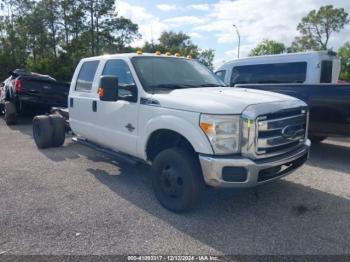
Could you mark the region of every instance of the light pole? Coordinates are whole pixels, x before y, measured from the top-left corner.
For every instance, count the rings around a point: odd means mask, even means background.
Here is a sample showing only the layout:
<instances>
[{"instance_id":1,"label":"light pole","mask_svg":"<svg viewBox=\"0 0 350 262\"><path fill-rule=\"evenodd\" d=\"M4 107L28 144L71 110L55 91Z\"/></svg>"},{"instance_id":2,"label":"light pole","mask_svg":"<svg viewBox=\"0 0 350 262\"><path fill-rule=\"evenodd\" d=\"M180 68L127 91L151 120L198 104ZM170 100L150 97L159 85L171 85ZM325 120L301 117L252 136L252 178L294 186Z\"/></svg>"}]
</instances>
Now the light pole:
<instances>
[{"instance_id":1,"label":"light pole","mask_svg":"<svg viewBox=\"0 0 350 262\"><path fill-rule=\"evenodd\" d=\"M240 34L237 26L234 24L233 27L235 28L238 38L238 60L240 56Z\"/></svg>"}]
</instances>

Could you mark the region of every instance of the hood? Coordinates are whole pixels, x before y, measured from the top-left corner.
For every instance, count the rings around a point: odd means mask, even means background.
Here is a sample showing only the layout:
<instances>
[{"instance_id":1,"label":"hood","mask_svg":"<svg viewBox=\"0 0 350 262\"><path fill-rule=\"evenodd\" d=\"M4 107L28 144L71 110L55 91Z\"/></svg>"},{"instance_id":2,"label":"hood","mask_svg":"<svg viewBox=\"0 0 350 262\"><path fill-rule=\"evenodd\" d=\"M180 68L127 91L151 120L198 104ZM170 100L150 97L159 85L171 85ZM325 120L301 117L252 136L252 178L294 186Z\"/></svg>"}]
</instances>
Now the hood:
<instances>
[{"instance_id":1,"label":"hood","mask_svg":"<svg viewBox=\"0 0 350 262\"><path fill-rule=\"evenodd\" d=\"M173 109L190 111L202 113L217 114L239 114L243 112L245 108L253 104L272 103L287 101L297 100L296 98L272 92L251 89L239 88L222 87L218 88L200 88L178 89L166 94L154 94L154 98L159 102L162 107L171 108Z\"/></svg>"}]
</instances>

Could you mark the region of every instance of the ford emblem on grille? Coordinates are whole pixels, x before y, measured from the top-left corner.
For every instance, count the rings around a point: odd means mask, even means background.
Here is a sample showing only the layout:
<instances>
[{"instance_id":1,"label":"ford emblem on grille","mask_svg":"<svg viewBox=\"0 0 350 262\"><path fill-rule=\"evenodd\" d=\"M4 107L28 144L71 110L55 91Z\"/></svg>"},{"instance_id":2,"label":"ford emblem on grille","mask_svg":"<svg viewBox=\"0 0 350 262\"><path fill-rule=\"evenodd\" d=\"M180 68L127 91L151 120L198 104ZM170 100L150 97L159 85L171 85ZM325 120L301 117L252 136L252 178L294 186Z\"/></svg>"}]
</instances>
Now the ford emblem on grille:
<instances>
[{"instance_id":1,"label":"ford emblem on grille","mask_svg":"<svg viewBox=\"0 0 350 262\"><path fill-rule=\"evenodd\" d=\"M299 128L300 127L296 126L289 125L282 129L281 133L283 137L287 139L294 140L297 135L297 130L298 132Z\"/></svg>"}]
</instances>

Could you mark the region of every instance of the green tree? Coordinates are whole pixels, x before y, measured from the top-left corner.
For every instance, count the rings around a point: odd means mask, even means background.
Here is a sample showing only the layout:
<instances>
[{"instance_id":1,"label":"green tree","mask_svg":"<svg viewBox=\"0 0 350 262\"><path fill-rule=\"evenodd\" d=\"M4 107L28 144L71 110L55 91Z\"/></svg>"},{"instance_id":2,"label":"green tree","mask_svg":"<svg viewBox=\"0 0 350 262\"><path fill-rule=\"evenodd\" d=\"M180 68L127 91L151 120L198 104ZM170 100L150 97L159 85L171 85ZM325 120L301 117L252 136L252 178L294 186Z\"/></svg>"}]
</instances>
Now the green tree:
<instances>
[{"instance_id":1,"label":"green tree","mask_svg":"<svg viewBox=\"0 0 350 262\"><path fill-rule=\"evenodd\" d=\"M123 17L114 17L114 18L106 22L105 26L101 32L101 39L103 39L103 43L101 43L101 49L105 52L109 53L116 52L125 52L129 49L128 46L135 40L140 38L142 36L138 32L138 25L133 23L131 20Z\"/></svg>"},{"instance_id":2,"label":"green tree","mask_svg":"<svg viewBox=\"0 0 350 262\"><path fill-rule=\"evenodd\" d=\"M193 44L190 37L186 34L182 32L165 31L161 35L159 39L159 43L154 43L146 42L142 48L143 51L153 53L159 51L162 53L170 52L171 54L179 53L183 56L191 55L194 59L198 59L198 61L202 63L212 70L213 68L213 62L215 54L214 49L208 49L200 50L197 45Z\"/></svg>"},{"instance_id":3,"label":"green tree","mask_svg":"<svg viewBox=\"0 0 350 262\"><path fill-rule=\"evenodd\" d=\"M37 4L37 8L41 9L40 11L41 13L49 35L49 44L51 47L53 56L57 59L57 49L60 35L60 27L59 20L61 19L60 14L59 6L59 2L54 0L43 0Z\"/></svg>"},{"instance_id":4,"label":"green tree","mask_svg":"<svg viewBox=\"0 0 350 262\"><path fill-rule=\"evenodd\" d=\"M302 18L302 21L298 24L297 29L301 36L296 37L291 47L293 51L318 50L328 50L328 43L332 33L340 31L350 21L347 19L348 15L343 8L334 8L333 5L327 5L322 7L318 10L312 10L306 17Z\"/></svg>"},{"instance_id":5,"label":"green tree","mask_svg":"<svg viewBox=\"0 0 350 262\"><path fill-rule=\"evenodd\" d=\"M118 17L115 13L115 0L82 0L86 16L86 23L88 26L89 35L85 34L90 44L91 55L95 55L112 52L122 51L125 46L129 44L134 40L140 37L138 33L138 26L128 19L123 17Z\"/></svg>"},{"instance_id":6,"label":"green tree","mask_svg":"<svg viewBox=\"0 0 350 262\"><path fill-rule=\"evenodd\" d=\"M182 49L185 47L192 45L191 41L190 40L190 36L189 36L182 32L176 33L172 31L168 31L167 33L166 31L162 33L159 39L160 45L161 45L165 48L170 50L169 51L172 49Z\"/></svg>"},{"instance_id":7,"label":"green tree","mask_svg":"<svg viewBox=\"0 0 350 262\"><path fill-rule=\"evenodd\" d=\"M215 50L213 49L204 49L206 50L202 50L199 52L198 61L208 67L209 69L213 71L214 69L213 62L215 55Z\"/></svg>"},{"instance_id":8,"label":"green tree","mask_svg":"<svg viewBox=\"0 0 350 262\"><path fill-rule=\"evenodd\" d=\"M8 71L18 68L25 68L31 71L48 74L60 80L69 80L77 64L81 58L105 53L128 52L136 50L129 46L134 40L139 38L138 25L124 17L119 17L115 10L115 0L0 0L0 78L5 79ZM145 43L144 50L154 52L158 50L164 52L169 51L173 53L179 52L184 56L191 55L196 58L211 69L214 56L214 50L199 50L198 46L193 44L189 36L181 32L177 33L169 31L163 33L157 44L151 43Z\"/></svg>"},{"instance_id":9,"label":"green tree","mask_svg":"<svg viewBox=\"0 0 350 262\"><path fill-rule=\"evenodd\" d=\"M341 70L340 79L343 80L350 82L350 42L346 42L339 50L338 52L341 60Z\"/></svg>"},{"instance_id":10,"label":"green tree","mask_svg":"<svg viewBox=\"0 0 350 262\"><path fill-rule=\"evenodd\" d=\"M7 72L14 68L19 67L24 64L26 60L28 55L28 51L26 48L28 42L28 38L26 34L23 34L23 28L18 27L18 21L23 21L19 18L23 18L22 17L28 9L26 4L24 0L2 0L0 3L1 8L0 23L0 58L1 62L0 71L0 75L2 78L7 77Z\"/></svg>"},{"instance_id":11,"label":"green tree","mask_svg":"<svg viewBox=\"0 0 350 262\"><path fill-rule=\"evenodd\" d=\"M191 55L195 58L199 55L198 46L194 45L188 35L182 32L164 31L161 35L159 39L159 44L149 43L145 44L143 49L147 52L151 52L160 51L164 53L169 52L173 54L179 52L181 55L186 56Z\"/></svg>"},{"instance_id":12,"label":"green tree","mask_svg":"<svg viewBox=\"0 0 350 262\"><path fill-rule=\"evenodd\" d=\"M284 44L276 41L272 40L265 39L253 49L251 51L249 55L250 56L256 56L267 55L278 54L286 52L286 48Z\"/></svg>"},{"instance_id":13,"label":"green tree","mask_svg":"<svg viewBox=\"0 0 350 262\"><path fill-rule=\"evenodd\" d=\"M105 22L111 20L114 14L111 10L115 10L114 0L83 0L83 6L86 13L86 17L89 25L89 29L90 35L89 40L91 52L91 55L96 55L100 53L101 32L104 28Z\"/></svg>"},{"instance_id":14,"label":"green tree","mask_svg":"<svg viewBox=\"0 0 350 262\"><path fill-rule=\"evenodd\" d=\"M60 4L61 20L60 22L63 28L64 40L65 41L64 45L67 46L71 43L73 39L77 39L81 34L87 30L87 26L83 23L85 22L84 4L83 0L60 0Z\"/></svg>"},{"instance_id":15,"label":"green tree","mask_svg":"<svg viewBox=\"0 0 350 262\"><path fill-rule=\"evenodd\" d=\"M107 52L112 53L132 50L128 45L139 36L138 31L138 26L128 19L119 16L114 12L115 8L114 0L0 0L0 76L1 80L7 77L7 72L16 68L26 68L32 71L49 74L61 80L69 80L74 72L74 68L81 58L88 56L97 55Z\"/></svg>"}]
</instances>

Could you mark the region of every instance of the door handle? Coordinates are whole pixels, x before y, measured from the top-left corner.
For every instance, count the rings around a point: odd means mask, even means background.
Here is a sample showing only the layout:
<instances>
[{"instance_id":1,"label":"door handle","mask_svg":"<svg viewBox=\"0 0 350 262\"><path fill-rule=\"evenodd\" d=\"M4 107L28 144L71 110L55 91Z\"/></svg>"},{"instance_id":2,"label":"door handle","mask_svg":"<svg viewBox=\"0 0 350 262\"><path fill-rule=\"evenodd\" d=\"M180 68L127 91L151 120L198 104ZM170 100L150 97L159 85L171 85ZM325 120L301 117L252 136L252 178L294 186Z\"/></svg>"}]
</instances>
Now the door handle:
<instances>
[{"instance_id":1,"label":"door handle","mask_svg":"<svg viewBox=\"0 0 350 262\"><path fill-rule=\"evenodd\" d=\"M72 109L74 105L74 101L73 98L70 98L70 106Z\"/></svg>"},{"instance_id":2,"label":"door handle","mask_svg":"<svg viewBox=\"0 0 350 262\"><path fill-rule=\"evenodd\" d=\"M92 110L93 112L97 112L97 101L93 101L92 104Z\"/></svg>"}]
</instances>

